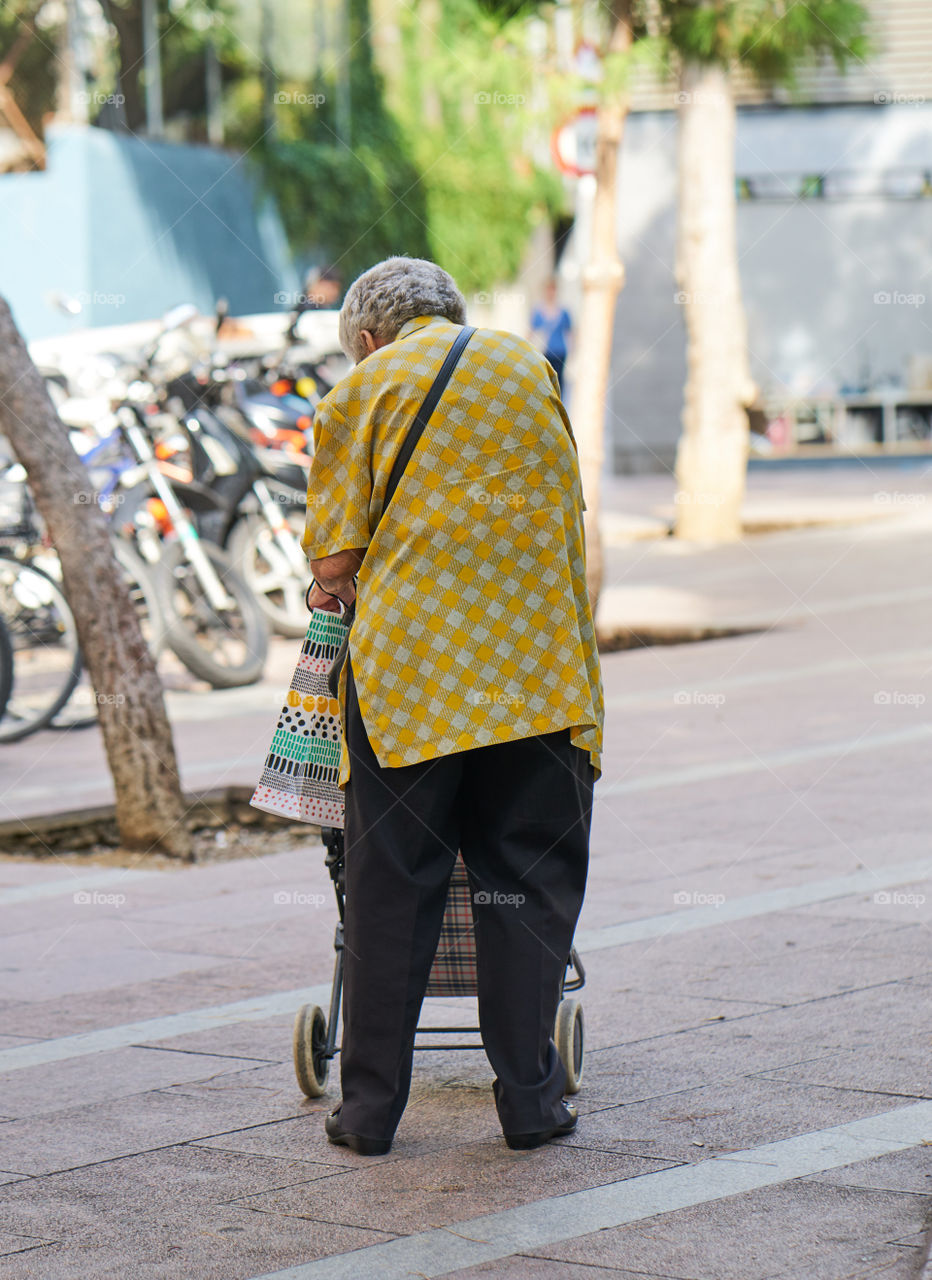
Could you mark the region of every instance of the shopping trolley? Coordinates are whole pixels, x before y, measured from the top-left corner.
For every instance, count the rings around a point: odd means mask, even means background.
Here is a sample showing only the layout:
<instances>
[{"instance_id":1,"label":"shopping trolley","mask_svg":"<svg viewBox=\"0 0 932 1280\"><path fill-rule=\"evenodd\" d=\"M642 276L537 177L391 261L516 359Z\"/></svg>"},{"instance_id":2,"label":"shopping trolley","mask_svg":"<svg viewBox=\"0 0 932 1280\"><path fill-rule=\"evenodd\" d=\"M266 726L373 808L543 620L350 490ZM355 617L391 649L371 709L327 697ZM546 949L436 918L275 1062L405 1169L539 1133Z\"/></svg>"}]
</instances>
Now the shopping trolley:
<instances>
[{"instance_id":1,"label":"shopping trolley","mask_svg":"<svg viewBox=\"0 0 932 1280\"><path fill-rule=\"evenodd\" d=\"M334 885L339 917L334 937L335 965L328 1019L319 1005L303 1004L295 1016L293 1039L295 1072L299 1086L308 1098L322 1097L326 1090L330 1063L337 1054L337 1037L343 982L345 881L344 872L344 831L337 828L322 828L322 838L327 851L325 862ZM441 932L426 991L427 997L476 996L476 946L471 891L465 865L458 855L451 877ZM584 987L585 971L575 947L570 949L552 1036L568 1077L564 1092L575 1095L581 1087L584 1053L584 1022L581 1002L565 994ZM479 1034L479 1027L418 1026L414 1048L469 1050L482 1048L481 1042L423 1043L416 1038L425 1035L463 1036Z\"/></svg>"}]
</instances>

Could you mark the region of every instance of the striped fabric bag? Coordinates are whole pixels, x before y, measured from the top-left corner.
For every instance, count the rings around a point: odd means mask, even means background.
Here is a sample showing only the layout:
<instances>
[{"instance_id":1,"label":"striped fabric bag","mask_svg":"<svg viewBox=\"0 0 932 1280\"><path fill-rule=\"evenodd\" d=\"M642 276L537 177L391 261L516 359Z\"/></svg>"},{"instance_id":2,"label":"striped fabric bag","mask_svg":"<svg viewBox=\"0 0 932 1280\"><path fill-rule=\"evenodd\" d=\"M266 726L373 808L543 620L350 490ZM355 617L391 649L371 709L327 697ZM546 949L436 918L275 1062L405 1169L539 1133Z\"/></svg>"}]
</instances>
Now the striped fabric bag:
<instances>
[{"instance_id":1,"label":"striped fabric bag","mask_svg":"<svg viewBox=\"0 0 932 1280\"><path fill-rule=\"evenodd\" d=\"M252 806L284 818L330 827L344 827L344 799L338 784L342 737L338 701L329 694L327 675L347 630L338 613L323 610L313 610L302 649L258 784L250 802Z\"/></svg>"}]
</instances>

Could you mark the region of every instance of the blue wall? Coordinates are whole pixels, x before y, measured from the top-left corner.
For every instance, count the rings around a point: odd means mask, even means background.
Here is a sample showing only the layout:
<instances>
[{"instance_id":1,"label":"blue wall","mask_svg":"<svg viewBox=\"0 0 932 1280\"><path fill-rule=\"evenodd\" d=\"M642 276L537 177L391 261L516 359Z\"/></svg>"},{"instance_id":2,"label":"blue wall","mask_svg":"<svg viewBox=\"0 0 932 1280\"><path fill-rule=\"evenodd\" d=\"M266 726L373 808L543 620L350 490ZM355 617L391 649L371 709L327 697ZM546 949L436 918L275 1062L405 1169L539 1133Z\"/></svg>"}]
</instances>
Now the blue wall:
<instances>
[{"instance_id":1,"label":"blue wall","mask_svg":"<svg viewBox=\"0 0 932 1280\"><path fill-rule=\"evenodd\" d=\"M190 301L209 314L219 296L228 298L233 315L276 311L274 293L299 287L275 207L263 202L240 156L207 147L150 142L93 128L57 126L47 132L48 164L44 173L0 175L0 292L6 297L27 340L64 333L77 326L120 325L155 318L179 303ZM51 299L57 293L79 298L84 309L78 322L61 313Z\"/></svg>"}]
</instances>

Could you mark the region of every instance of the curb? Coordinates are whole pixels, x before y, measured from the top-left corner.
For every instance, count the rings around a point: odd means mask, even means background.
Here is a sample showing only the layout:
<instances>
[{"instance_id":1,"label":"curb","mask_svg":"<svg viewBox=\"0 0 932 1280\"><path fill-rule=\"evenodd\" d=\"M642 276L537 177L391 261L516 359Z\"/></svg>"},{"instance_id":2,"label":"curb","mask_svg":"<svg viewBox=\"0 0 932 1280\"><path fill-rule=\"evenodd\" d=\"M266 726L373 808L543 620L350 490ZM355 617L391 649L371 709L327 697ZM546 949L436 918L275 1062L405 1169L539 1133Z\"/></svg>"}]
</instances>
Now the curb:
<instances>
[{"instance_id":1,"label":"curb","mask_svg":"<svg viewBox=\"0 0 932 1280\"><path fill-rule=\"evenodd\" d=\"M68 852L79 852L102 844L120 848L114 804L110 804L10 820L0 823L0 855L54 855L58 846L67 845ZM254 787L233 785L200 792L182 792L182 798L186 811L186 824L190 830L216 827L234 821L244 825L283 829L293 825L290 821L254 809L249 804ZM308 825L308 832L315 829Z\"/></svg>"}]
</instances>

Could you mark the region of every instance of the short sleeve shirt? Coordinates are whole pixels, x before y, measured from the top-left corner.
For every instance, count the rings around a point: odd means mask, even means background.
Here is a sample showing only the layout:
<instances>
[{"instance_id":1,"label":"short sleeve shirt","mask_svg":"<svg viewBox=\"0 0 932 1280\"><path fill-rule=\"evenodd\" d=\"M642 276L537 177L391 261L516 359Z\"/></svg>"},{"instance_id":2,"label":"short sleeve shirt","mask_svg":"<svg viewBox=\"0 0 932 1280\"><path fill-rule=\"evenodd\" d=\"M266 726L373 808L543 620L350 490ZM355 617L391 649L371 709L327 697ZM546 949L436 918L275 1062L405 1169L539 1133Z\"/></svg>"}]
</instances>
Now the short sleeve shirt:
<instances>
[{"instance_id":1,"label":"short sleeve shirt","mask_svg":"<svg viewBox=\"0 0 932 1280\"><path fill-rule=\"evenodd\" d=\"M304 547L312 560L349 549L367 549L359 572L350 657L363 723L380 766L399 767L445 755L568 728L599 773L603 714L600 667L586 586L581 487L575 443L551 367L529 342L509 333L482 329L473 334L407 466L383 519L384 494L394 460L459 327L438 317L422 317L404 324L397 339L357 364L317 406ZM340 781L350 776L345 746Z\"/></svg>"}]
</instances>

